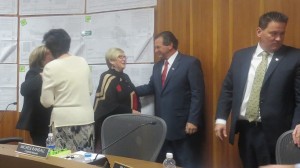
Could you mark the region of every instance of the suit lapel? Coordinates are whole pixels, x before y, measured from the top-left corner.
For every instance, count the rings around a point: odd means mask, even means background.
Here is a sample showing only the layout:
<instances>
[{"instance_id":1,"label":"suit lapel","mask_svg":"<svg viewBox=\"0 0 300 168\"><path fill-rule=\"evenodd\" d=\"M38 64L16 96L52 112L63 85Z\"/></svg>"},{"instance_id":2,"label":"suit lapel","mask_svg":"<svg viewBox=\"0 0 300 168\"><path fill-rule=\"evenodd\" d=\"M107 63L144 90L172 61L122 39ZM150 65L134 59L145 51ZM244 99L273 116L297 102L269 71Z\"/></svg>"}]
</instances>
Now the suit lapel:
<instances>
[{"instance_id":1,"label":"suit lapel","mask_svg":"<svg viewBox=\"0 0 300 168\"><path fill-rule=\"evenodd\" d=\"M162 91L162 81L161 77L162 69L164 62L163 60L159 61L157 64L158 68L153 69L155 70L155 75L153 75L158 77L158 79L153 81L156 81L158 86L159 86L159 90Z\"/></svg>"},{"instance_id":2,"label":"suit lapel","mask_svg":"<svg viewBox=\"0 0 300 168\"><path fill-rule=\"evenodd\" d=\"M236 84L236 86L239 86L237 93L241 93L236 95L238 96L237 100L241 100L242 102L244 94L246 86L247 86L248 75L250 68L252 58L255 51L255 47L253 47L249 49L250 50L244 53L246 54L241 56L242 59L237 63L239 67L236 69L241 72L238 72L240 75L239 79L236 80L236 82L240 82L240 84Z\"/></svg>"},{"instance_id":3,"label":"suit lapel","mask_svg":"<svg viewBox=\"0 0 300 168\"><path fill-rule=\"evenodd\" d=\"M267 71L265 75L263 85L266 82L278 65L284 58L284 56L283 52L280 52L284 50L284 46L277 52L275 52L269 65Z\"/></svg>"},{"instance_id":4,"label":"suit lapel","mask_svg":"<svg viewBox=\"0 0 300 168\"><path fill-rule=\"evenodd\" d=\"M242 61L241 60L240 67L241 65L240 71L241 69L241 78L240 82L242 82L242 84L238 86L243 86L243 91L244 89L245 88L248 77L249 70L250 68L251 62L253 55L253 54L255 50L254 50L250 52L243 58L246 60ZM244 62L245 64L242 63Z\"/></svg>"}]
</instances>

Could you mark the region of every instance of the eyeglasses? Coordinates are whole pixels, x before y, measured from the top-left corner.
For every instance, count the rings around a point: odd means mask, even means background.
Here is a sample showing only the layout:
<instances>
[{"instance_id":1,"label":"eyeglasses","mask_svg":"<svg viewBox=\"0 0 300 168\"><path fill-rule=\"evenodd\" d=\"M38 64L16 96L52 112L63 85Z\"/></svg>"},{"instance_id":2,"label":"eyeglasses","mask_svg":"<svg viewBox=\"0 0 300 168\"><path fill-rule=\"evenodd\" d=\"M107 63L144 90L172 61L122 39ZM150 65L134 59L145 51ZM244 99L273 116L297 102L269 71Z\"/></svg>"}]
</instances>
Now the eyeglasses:
<instances>
[{"instance_id":1,"label":"eyeglasses","mask_svg":"<svg viewBox=\"0 0 300 168\"><path fill-rule=\"evenodd\" d=\"M128 58L124 55L120 55L119 54L118 59L123 59L121 60L125 59L126 60Z\"/></svg>"}]
</instances>

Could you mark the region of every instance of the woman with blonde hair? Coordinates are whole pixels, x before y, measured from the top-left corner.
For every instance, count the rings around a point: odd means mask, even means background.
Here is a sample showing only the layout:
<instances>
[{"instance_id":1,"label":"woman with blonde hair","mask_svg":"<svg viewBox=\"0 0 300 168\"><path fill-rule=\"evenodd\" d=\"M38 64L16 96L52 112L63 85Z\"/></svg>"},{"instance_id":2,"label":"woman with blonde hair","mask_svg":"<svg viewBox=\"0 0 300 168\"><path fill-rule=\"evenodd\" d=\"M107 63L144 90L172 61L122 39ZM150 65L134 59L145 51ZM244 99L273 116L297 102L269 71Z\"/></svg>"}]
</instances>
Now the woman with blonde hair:
<instances>
[{"instance_id":1,"label":"woman with blonde hair","mask_svg":"<svg viewBox=\"0 0 300 168\"><path fill-rule=\"evenodd\" d=\"M24 102L20 117L16 126L17 129L28 130L30 133L31 138L34 145L45 146L45 142L49 131L49 124L51 112L51 108L46 108L41 105L40 100L42 84L42 77L40 74L43 70L44 66L53 59L51 52L43 45L34 49L31 53L29 59L29 65L30 69L26 74L25 81L21 85L20 91L22 96L24 96Z\"/></svg>"}]
</instances>

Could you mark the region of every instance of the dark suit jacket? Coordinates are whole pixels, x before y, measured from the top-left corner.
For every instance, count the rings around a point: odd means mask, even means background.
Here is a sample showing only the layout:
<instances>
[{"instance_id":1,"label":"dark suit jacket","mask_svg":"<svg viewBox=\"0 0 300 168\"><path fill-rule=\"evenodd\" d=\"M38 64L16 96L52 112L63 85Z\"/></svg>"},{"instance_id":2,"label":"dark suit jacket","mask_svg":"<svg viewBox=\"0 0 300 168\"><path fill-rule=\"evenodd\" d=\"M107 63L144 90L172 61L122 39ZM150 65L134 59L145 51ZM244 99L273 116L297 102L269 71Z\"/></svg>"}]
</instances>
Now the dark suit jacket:
<instances>
[{"instance_id":1,"label":"dark suit jacket","mask_svg":"<svg viewBox=\"0 0 300 168\"><path fill-rule=\"evenodd\" d=\"M185 138L186 135L185 130L186 123L189 122L199 126L200 122L200 118L203 112L204 98L204 84L200 61L193 57L185 55L179 53L173 63L167 75L164 88L162 88L161 79L162 68L165 61L162 60L155 64L153 68L153 73L148 84L136 88L137 94L140 96L155 94L155 115L164 119L167 125L167 133L166 140L173 140Z\"/></svg>"},{"instance_id":2,"label":"dark suit jacket","mask_svg":"<svg viewBox=\"0 0 300 168\"><path fill-rule=\"evenodd\" d=\"M294 127L295 125L300 123L300 50L298 49L287 46L282 46L273 56L266 73L260 95L260 112L263 130L270 145L275 146L277 139L282 133ZM234 136L238 129L236 124L240 114L240 110L247 81L248 72L250 67L252 56L256 49L256 45L252 47L240 50L235 53L230 68L224 81L217 109L216 118L225 119L226 121L230 113L232 110L229 142L233 144L234 140Z\"/></svg>"},{"instance_id":3,"label":"dark suit jacket","mask_svg":"<svg viewBox=\"0 0 300 168\"><path fill-rule=\"evenodd\" d=\"M35 68L30 68L26 75L25 80L21 85L21 95L24 96L24 102L22 110L20 116L19 120L16 126L17 129L21 129L28 130L32 133L43 133L48 134L49 130L48 126L50 121L51 109L52 108L45 108L41 105L40 100L42 83L42 79L40 74L42 71L42 69L38 67L33 67Z\"/></svg>"}]
</instances>

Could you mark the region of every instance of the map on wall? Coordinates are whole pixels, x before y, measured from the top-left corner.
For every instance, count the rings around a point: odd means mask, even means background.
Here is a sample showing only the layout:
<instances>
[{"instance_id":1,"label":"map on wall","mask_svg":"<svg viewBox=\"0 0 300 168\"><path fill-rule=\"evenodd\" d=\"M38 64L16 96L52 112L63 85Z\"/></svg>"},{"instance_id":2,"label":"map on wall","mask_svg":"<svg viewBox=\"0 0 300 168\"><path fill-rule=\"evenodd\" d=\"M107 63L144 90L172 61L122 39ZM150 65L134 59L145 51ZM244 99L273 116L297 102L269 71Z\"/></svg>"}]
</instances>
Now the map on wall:
<instances>
[{"instance_id":1,"label":"map on wall","mask_svg":"<svg viewBox=\"0 0 300 168\"><path fill-rule=\"evenodd\" d=\"M138 8L147 7L151 7L156 6L157 2L157 0L86 0L87 2L86 12L89 13L101 12L106 11L120 10Z\"/></svg>"},{"instance_id":2,"label":"map on wall","mask_svg":"<svg viewBox=\"0 0 300 168\"><path fill-rule=\"evenodd\" d=\"M85 30L91 33L93 35L84 37L85 51L84 55L86 56L89 63L105 63L104 55L107 50L112 47L116 47L120 48L124 50L127 57L127 62L131 63L152 62L154 61L153 54L153 44L154 22L154 8L149 8L147 9L129 10L127 11L111 12L95 14L90 15L90 22L85 24Z\"/></svg>"},{"instance_id":3,"label":"map on wall","mask_svg":"<svg viewBox=\"0 0 300 168\"><path fill-rule=\"evenodd\" d=\"M18 7L17 9L18 0L0 0L0 14L9 14L7 15L17 14L17 11Z\"/></svg>"},{"instance_id":4,"label":"map on wall","mask_svg":"<svg viewBox=\"0 0 300 168\"><path fill-rule=\"evenodd\" d=\"M17 80L17 64L0 64L0 77L1 75L0 82L0 110L12 110L16 110L16 106L12 106L8 109L9 105L13 103L14 102L16 102L17 98L16 94L17 90L17 84L16 86Z\"/></svg>"},{"instance_id":5,"label":"map on wall","mask_svg":"<svg viewBox=\"0 0 300 168\"><path fill-rule=\"evenodd\" d=\"M91 64L105 63L104 55L107 49L113 47L118 47L124 50L128 58L127 62L131 63L154 62L153 53L153 44L154 22L154 8L149 8L145 9L142 9L123 11L102 13L89 15L55 16L27 17L20 17L20 64L28 64L28 57L31 51L36 47L42 44L43 35L49 30L55 28L63 28L69 33L72 39L70 53L76 55L84 57Z\"/></svg>"},{"instance_id":6,"label":"map on wall","mask_svg":"<svg viewBox=\"0 0 300 168\"><path fill-rule=\"evenodd\" d=\"M20 10L19 8L20 15L32 15L51 14L76 14L80 13L83 14L85 9L85 0L19 0L20 6Z\"/></svg>"},{"instance_id":7,"label":"map on wall","mask_svg":"<svg viewBox=\"0 0 300 168\"><path fill-rule=\"evenodd\" d=\"M18 30L17 32L18 24L17 17L0 17L0 63L17 63L17 42Z\"/></svg>"}]
</instances>

